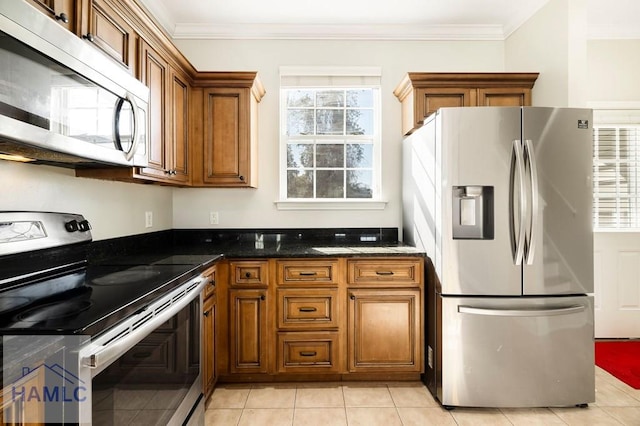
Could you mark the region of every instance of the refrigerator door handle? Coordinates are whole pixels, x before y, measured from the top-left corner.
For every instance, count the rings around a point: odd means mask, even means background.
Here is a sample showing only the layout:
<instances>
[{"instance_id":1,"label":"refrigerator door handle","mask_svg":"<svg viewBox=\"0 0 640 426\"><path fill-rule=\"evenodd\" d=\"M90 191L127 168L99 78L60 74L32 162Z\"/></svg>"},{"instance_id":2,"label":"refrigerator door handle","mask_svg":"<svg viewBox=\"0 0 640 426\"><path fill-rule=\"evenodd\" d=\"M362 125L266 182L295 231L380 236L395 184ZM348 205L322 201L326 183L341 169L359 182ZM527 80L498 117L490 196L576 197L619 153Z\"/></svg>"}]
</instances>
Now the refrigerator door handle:
<instances>
[{"instance_id":1,"label":"refrigerator door handle","mask_svg":"<svg viewBox=\"0 0 640 426\"><path fill-rule=\"evenodd\" d=\"M512 228L512 247L514 247L514 265L521 265L523 261L525 241L525 227L526 201L524 181L524 161L522 149L522 145L520 140L514 140L512 144L513 153L512 168L516 166L519 184L519 189L518 193L519 199L519 217L518 232L516 236L514 223L515 219L513 209L513 200L515 189L515 176L512 169L511 178L511 200L510 207Z\"/></svg>"},{"instance_id":2,"label":"refrigerator door handle","mask_svg":"<svg viewBox=\"0 0 640 426\"><path fill-rule=\"evenodd\" d=\"M533 308L529 309L510 309L488 308L482 308L463 305L458 305L458 313L489 316L510 317L526 317L549 316L567 315L582 312L587 308L583 305L574 305L549 309L537 309Z\"/></svg>"},{"instance_id":3,"label":"refrigerator door handle","mask_svg":"<svg viewBox=\"0 0 640 426\"><path fill-rule=\"evenodd\" d=\"M538 229L537 231L538 221L538 206L538 187L537 166L534 151L531 140L525 140L525 158L528 162L529 167L531 207L530 214L529 243L527 244L527 248L525 258L527 265L532 265L534 261L537 239Z\"/></svg>"}]
</instances>

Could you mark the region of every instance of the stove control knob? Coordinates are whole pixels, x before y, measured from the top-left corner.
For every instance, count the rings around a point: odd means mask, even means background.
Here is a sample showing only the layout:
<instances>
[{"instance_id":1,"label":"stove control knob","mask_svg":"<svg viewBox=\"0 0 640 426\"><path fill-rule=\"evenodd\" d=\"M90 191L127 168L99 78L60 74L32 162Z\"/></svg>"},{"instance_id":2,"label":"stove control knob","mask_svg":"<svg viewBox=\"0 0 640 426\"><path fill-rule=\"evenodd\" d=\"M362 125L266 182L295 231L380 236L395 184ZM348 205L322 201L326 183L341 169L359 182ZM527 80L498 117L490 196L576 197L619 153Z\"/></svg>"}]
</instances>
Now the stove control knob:
<instances>
[{"instance_id":1,"label":"stove control knob","mask_svg":"<svg viewBox=\"0 0 640 426\"><path fill-rule=\"evenodd\" d=\"M70 221L65 223L65 229L69 232L75 232L79 230L79 222L76 220L72 220Z\"/></svg>"},{"instance_id":2,"label":"stove control knob","mask_svg":"<svg viewBox=\"0 0 640 426\"><path fill-rule=\"evenodd\" d=\"M90 224L87 220L83 220L78 223L79 230L82 232L85 232L90 230L91 228Z\"/></svg>"}]
</instances>

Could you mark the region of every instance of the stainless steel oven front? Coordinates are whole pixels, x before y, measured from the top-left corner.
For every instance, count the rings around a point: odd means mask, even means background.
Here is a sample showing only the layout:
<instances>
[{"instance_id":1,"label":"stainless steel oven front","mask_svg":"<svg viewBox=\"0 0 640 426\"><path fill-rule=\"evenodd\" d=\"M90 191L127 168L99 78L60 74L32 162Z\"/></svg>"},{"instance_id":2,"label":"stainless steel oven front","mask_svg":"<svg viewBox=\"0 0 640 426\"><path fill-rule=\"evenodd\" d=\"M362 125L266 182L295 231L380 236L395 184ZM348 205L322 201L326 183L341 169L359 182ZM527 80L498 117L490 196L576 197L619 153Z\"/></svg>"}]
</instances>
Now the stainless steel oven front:
<instances>
[{"instance_id":1,"label":"stainless steel oven front","mask_svg":"<svg viewBox=\"0 0 640 426\"><path fill-rule=\"evenodd\" d=\"M149 306L92 339L80 348L78 358L80 378L86 383L91 383L91 390L84 401L78 405L80 422L95 425L143 424L157 425L204 424L204 413L200 367L201 291L205 283L204 277L198 276L153 302Z\"/></svg>"}]
</instances>

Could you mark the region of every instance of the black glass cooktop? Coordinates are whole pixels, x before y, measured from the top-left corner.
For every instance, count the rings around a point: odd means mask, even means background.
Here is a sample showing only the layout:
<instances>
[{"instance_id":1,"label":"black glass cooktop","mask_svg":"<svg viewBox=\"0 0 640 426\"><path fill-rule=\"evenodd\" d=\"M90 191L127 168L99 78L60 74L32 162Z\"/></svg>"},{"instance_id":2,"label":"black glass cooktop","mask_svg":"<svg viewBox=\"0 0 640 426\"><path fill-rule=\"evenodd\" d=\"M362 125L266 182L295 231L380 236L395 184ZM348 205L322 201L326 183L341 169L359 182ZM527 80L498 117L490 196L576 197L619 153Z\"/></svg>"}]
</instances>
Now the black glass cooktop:
<instances>
[{"instance_id":1,"label":"black glass cooktop","mask_svg":"<svg viewBox=\"0 0 640 426\"><path fill-rule=\"evenodd\" d=\"M146 265L92 265L65 273L59 276L18 286L0 293L0 331L4 334L42 334L46 333L87 334L94 336L122 319L143 308L154 300L198 274L198 265L173 263L169 261L165 263Z\"/></svg>"}]
</instances>

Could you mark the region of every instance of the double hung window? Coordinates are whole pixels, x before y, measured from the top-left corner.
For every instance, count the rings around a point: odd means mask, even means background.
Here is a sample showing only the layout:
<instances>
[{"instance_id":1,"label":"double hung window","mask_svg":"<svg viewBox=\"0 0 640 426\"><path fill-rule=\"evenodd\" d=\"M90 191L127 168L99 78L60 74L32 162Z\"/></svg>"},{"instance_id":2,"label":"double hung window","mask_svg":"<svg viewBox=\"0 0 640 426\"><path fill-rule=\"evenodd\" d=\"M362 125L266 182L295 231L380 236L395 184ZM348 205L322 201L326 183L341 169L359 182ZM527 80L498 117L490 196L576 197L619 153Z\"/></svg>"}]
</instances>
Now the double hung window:
<instances>
[{"instance_id":1,"label":"double hung window","mask_svg":"<svg viewBox=\"0 0 640 426\"><path fill-rule=\"evenodd\" d=\"M281 200L327 201L350 200L377 200L380 195L380 102L379 71L375 69L317 69L281 68L281 138L282 144L281 173Z\"/></svg>"}]
</instances>

